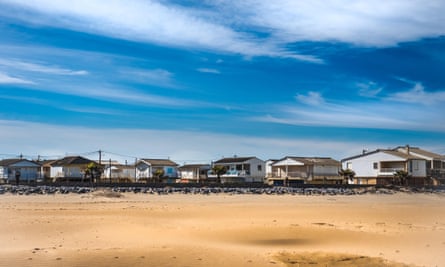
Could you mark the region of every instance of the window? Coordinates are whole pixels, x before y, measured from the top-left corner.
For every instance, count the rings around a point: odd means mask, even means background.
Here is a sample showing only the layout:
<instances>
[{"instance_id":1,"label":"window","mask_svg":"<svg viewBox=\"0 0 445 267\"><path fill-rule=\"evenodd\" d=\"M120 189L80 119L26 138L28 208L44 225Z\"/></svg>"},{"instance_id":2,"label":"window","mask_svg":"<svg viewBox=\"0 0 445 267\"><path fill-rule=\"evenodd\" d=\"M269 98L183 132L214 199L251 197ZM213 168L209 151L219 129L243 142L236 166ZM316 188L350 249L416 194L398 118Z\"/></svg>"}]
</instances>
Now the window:
<instances>
[{"instance_id":1,"label":"window","mask_svg":"<svg viewBox=\"0 0 445 267\"><path fill-rule=\"evenodd\" d=\"M373 169L378 169L378 162L374 162L373 165Z\"/></svg>"},{"instance_id":2,"label":"window","mask_svg":"<svg viewBox=\"0 0 445 267\"><path fill-rule=\"evenodd\" d=\"M352 169L352 162L347 162L346 170L347 169L353 170Z\"/></svg>"},{"instance_id":3,"label":"window","mask_svg":"<svg viewBox=\"0 0 445 267\"><path fill-rule=\"evenodd\" d=\"M417 170L415 171L419 170L419 161L415 160L417 161L413 161L414 165L414 170Z\"/></svg>"},{"instance_id":4,"label":"window","mask_svg":"<svg viewBox=\"0 0 445 267\"><path fill-rule=\"evenodd\" d=\"M257 168L257 169L260 173L262 170L262 165L258 165Z\"/></svg>"}]
</instances>

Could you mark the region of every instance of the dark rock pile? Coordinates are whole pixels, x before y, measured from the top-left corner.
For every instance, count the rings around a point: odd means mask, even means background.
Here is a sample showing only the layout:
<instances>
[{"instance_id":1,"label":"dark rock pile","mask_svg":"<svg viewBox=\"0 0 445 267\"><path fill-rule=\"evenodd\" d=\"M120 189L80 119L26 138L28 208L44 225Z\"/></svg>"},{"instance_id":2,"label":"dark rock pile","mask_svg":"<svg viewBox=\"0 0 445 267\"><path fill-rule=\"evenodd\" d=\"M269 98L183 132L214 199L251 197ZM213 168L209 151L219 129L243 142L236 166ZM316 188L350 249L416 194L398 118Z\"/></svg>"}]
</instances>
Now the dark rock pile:
<instances>
[{"instance_id":1,"label":"dark rock pile","mask_svg":"<svg viewBox=\"0 0 445 267\"><path fill-rule=\"evenodd\" d=\"M399 187L378 187L374 186L362 187L220 187L216 186L202 187L176 187L172 186L158 187L131 186L125 187L113 186L106 189L116 193L136 193L161 195L176 194L198 194L202 195L217 194L243 195L247 194L254 195L282 195L286 194L295 195L332 195L351 195L378 194L382 195L400 193L437 193L445 194L445 188L421 188ZM80 194L91 193L104 188L96 187L70 186L32 186L22 185L18 186L10 185L0 185L0 194L30 195L34 194L38 195L59 194Z\"/></svg>"}]
</instances>

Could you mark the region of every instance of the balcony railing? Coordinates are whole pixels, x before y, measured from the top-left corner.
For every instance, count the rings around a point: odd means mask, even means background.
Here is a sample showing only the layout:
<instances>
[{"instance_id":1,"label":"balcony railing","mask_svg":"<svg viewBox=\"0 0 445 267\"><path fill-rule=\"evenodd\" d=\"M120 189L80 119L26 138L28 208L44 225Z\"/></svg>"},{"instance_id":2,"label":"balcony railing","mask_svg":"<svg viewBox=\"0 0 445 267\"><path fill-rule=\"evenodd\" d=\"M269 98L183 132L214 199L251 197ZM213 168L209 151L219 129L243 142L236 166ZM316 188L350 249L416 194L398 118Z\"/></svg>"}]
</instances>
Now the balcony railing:
<instances>
[{"instance_id":1,"label":"balcony railing","mask_svg":"<svg viewBox=\"0 0 445 267\"><path fill-rule=\"evenodd\" d=\"M286 178L284 177L293 178L308 178L308 174L305 172L296 171L293 171L289 172L273 172L272 175L274 177L279 177Z\"/></svg>"},{"instance_id":2,"label":"balcony railing","mask_svg":"<svg viewBox=\"0 0 445 267\"><path fill-rule=\"evenodd\" d=\"M392 167L388 168L380 168L380 173L394 173L398 171L403 171L406 169L403 167Z\"/></svg>"}]
</instances>

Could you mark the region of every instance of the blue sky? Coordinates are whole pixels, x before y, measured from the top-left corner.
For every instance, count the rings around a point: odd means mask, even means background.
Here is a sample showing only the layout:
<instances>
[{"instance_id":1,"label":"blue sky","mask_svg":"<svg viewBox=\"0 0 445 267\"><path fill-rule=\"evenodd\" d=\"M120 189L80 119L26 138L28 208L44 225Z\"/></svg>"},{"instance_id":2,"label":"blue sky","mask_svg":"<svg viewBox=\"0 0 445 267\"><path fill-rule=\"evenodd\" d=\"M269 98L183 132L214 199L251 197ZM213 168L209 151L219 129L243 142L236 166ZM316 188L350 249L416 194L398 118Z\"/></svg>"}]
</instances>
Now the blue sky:
<instances>
[{"instance_id":1,"label":"blue sky","mask_svg":"<svg viewBox=\"0 0 445 267\"><path fill-rule=\"evenodd\" d=\"M179 162L205 162L227 156L257 156L264 159L288 156L328 156L338 159L357 154L363 149L385 148L408 144L445 154L445 4L444 0L428 1L355 1L346 5L346 1L298 1L290 0L268 1L208 1L138 0L120 1L78 0L68 5L65 1L45 0L0 0L0 158L18 154L52 156L83 153L100 149L108 152L105 157L114 158L118 154L140 157L168 157Z\"/></svg>"}]
</instances>

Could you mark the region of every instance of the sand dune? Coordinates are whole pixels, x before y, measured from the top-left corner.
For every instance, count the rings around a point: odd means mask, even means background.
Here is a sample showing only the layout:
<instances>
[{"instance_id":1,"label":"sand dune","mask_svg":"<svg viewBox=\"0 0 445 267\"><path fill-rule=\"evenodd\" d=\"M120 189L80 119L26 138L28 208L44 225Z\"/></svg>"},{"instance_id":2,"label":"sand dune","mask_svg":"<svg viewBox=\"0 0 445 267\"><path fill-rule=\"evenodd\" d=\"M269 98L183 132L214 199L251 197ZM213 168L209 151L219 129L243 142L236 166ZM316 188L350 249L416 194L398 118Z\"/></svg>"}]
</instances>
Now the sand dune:
<instances>
[{"instance_id":1,"label":"sand dune","mask_svg":"<svg viewBox=\"0 0 445 267\"><path fill-rule=\"evenodd\" d=\"M0 196L1 227L0 250L0 266L383 266L445 266L445 197L440 195L412 194L346 196L238 195L185 195L181 194L165 195L125 194L121 196L97 193L88 195L44 195L24 196L6 195Z\"/></svg>"}]
</instances>

